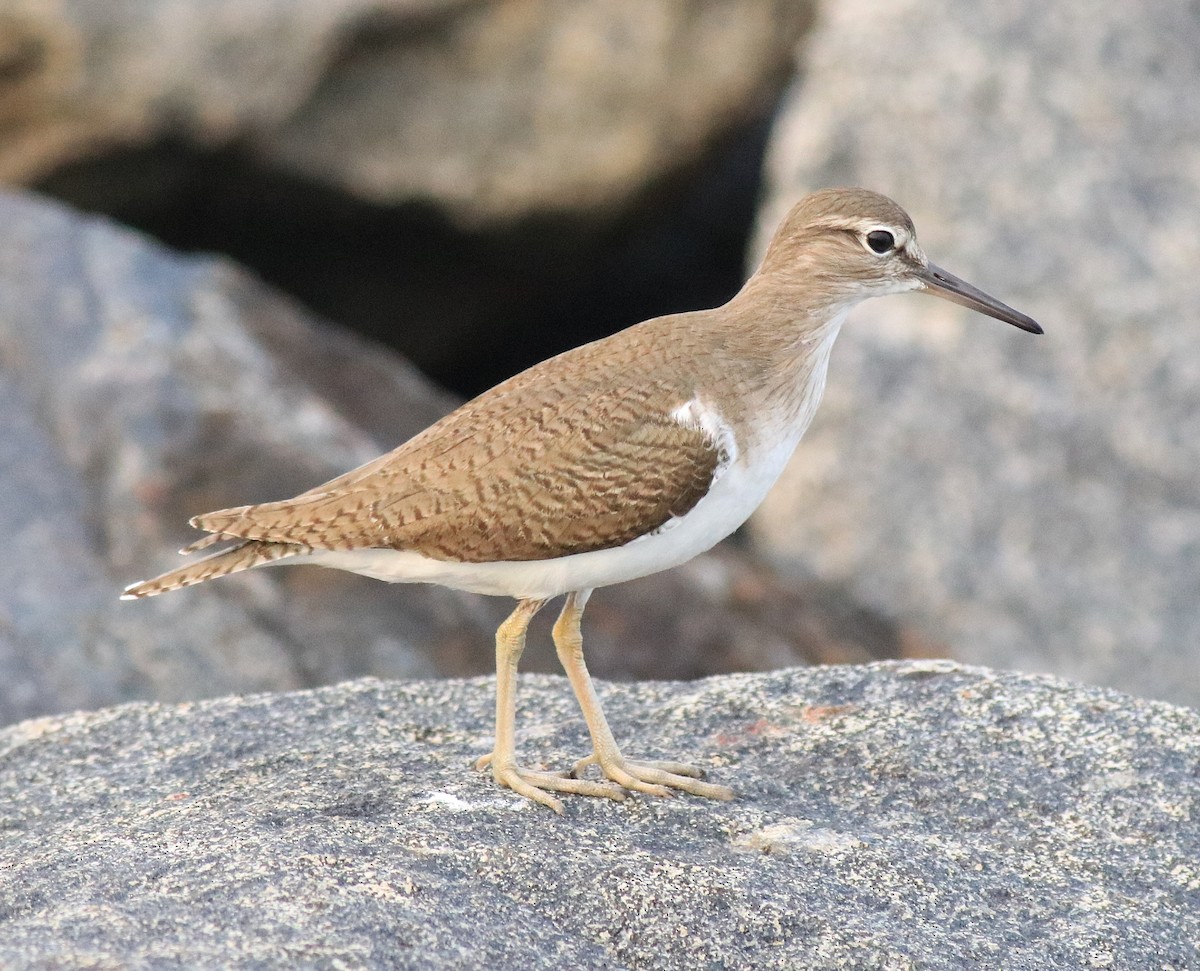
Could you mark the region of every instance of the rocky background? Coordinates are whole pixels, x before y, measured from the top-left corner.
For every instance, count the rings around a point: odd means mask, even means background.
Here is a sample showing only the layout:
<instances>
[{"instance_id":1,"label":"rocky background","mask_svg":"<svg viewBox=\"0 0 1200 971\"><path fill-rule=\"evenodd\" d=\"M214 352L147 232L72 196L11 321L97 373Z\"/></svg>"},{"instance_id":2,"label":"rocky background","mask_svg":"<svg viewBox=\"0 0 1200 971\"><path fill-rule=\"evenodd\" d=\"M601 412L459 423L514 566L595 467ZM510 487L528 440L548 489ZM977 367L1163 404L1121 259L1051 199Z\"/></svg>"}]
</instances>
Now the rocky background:
<instances>
[{"instance_id":1,"label":"rocky background","mask_svg":"<svg viewBox=\"0 0 1200 971\"><path fill-rule=\"evenodd\" d=\"M171 566L195 511L289 495L398 443L466 396L536 359L658 313L719 303L737 289L779 214L807 189L856 182L890 193L909 209L933 258L1042 321L1041 340L920 296L871 302L852 317L834 355L827 402L780 486L742 536L675 573L603 592L589 610L589 653L602 677L678 677L824 661L940 655L1061 675L1186 704L1200 704L1200 276L1200 11L1193 5L915 3L706 2L367 0L163 0L55 5L19 0L0 5L0 529L0 722L135 699L170 700L314 686L366 674L399 677L487 672L502 602L312 570L266 571L139 604L114 600L123 584ZM544 621L531 640L529 667L553 670Z\"/></svg>"},{"instance_id":2,"label":"rocky background","mask_svg":"<svg viewBox=\"0 0 1200 971\"><path fill-rule=\"evenodd\" d=\"M852 598L914 625L967 659L1064 675L1194 705L1200 702L1200 275L1200 8L1194 3L1133 8L1114 3L972 5L951 0L886 4L852 0L831 5L803 53L805 73L786 98L773 134L761 234L790 199L809 186L845 182L869 184L905 201L933 258L1032 315L1046 326L1046 340L1022 341L985 321L917 298L864 305L839 342L821 420L753 527L761 547L826 582L842 583Z\"/></svg>"}]
</instances>

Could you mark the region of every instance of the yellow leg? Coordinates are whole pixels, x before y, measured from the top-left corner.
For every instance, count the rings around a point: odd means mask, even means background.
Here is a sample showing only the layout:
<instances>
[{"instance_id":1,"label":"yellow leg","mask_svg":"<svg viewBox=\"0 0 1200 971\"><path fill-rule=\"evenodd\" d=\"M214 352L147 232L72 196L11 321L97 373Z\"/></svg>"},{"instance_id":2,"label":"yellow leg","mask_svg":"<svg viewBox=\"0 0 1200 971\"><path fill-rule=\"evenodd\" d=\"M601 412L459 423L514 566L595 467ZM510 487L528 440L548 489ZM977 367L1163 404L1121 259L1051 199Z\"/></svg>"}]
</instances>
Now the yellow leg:
<instances>
[{"instance_id":1,"label":"yellow leg","mask_svg":"<svg viewBox=\"0 0 1200 971\"><path fill-rule=\"evenodd\" d=\"M573 775L589 764L596 763L607 778L623 787L662 796L670 795L670 789L678 789L695 795L722 800L732 799L735 793L727 787L699 781L700 770L686 764L673 762L645 762L626 759L620 752L602 710L584 661L581 628L581 619L590 591L569 593L562 611L553 628L553 636L558 655L578 699L593 742L593 754L576 764Z\"/></svg>"},{"instance_id":2,"label":"yellow leg","mask_svg":"<svg viewBox=\"0 0 1200 971\"><path fill-rule=\"evenodd\" d=\"M626 794L623 790L609 783L581 780L555 774L518 768L515 759L515 686L518 663L524 648L527 626L546 600L526 600L521 602L496 632L497 680L495 746L492 753L477 761L477 768L482 768L490 763L495 781L562 814L562 803L550 795L551 791L606 797L618 800L624 799Z\"/></svg>"}]
</instances>

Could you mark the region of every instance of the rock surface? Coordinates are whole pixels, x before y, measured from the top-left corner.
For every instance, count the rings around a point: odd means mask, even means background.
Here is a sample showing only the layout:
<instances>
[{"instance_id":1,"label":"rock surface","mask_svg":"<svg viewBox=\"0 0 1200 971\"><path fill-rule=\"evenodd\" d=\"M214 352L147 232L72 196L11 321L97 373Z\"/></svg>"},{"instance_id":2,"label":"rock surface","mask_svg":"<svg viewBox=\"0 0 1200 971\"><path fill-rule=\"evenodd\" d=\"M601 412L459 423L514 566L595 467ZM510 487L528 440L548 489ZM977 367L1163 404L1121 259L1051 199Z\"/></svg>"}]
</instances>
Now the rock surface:
<instances>
[{"instance_id":1,"label":"rock surface","mask_svg":"<svg viewBox=\"0 0 1200 971\"><path fill-rule=\"evenodd\" d=\"M805 51L805 70L778 122L771 154L772 189L762 219L764 235L786 205L810 188L861 183L892 195L911 212L931 258L1042 321L1048 334L1037 339L925 296L873 301L852 316L834 352L826 401L786 477L756 519L755 539L807 575L846 586L852 597L926 631L968 661L1051 671L1193 705L1200 705L1200 396L1200 349L1193 326L1200 317L1200 189L1199 10L1194 3L1133 7L1118 2L980 5L960 0L880 4L853 0L828 6Z\"/></svg>"},{"instance_id":2,"label":"rock surface","mask_svg":"<svg viewBox=\"0 0 1200 971\"><path fill-rule=\"evenodd\" d=\"M262 165L385 204L424 199L468 222L507 220L537 212L590 210L620 204L651 182L698 159L721 134L767 112L790 73L790 51L812 17L809 0L668 3L629 0L468 3L457 0L282 0L249 4L236 0L156 0L140 3L94 0L84 4L21 4L0 15L0 180L28 183L69 162L171 142L190 149L238 148Z\"/></svg>"},{"instance_id":3,"label":"rock surface","mask_svg":"<svg viewBox=\"0 0 1200 971\"><path fill-rule=\"evenodd\" d=\"M208 509L292 495L393 447L444 413L453 403L394 355L321 324L225 261L178 256L125 229L28 197L0 193L0 488L0 530L7 554L0 558L0 721L133 699L180 700L238 691L291 689L371 674L390 677L491 671L493 634L511 604L424 586L392 586L330 571L299 569L261 571L132 605L115 599L123 585L181 562L172 552L196 535L186 525L189 516ZM739 550L727 549L676 572L601 592L588 614L588 655L594 671L607 676L690 677L738 668L766 668L812 660L865 660L937 649L837 602L815 587L793 588ZM556 670L546 613L532 635L527 667Z\"/></svg>"},{"instance_id":4,"label":"rock surface","mask_svg":"<svg viewBox=\"0 0 1200 971\"><path fill-rule=\"evenodd\" d=\"M357 682L311 692L166 706L137 704L89 714L29 721L0 731L0 964L7 968L289 967L754 969L1188 969L1200 964L1200 713L1097 689L931 661L726 677L688 685L600 686L613 728L632 754L691 757L741 794L733 803L631 798L622 804L569 796L564 819L526 803L468 767L490 744L492 681ZM580 754L585 732L563 679L523 678L519 745L529 762L561 766Z\"/></svg>"}]
</instances>

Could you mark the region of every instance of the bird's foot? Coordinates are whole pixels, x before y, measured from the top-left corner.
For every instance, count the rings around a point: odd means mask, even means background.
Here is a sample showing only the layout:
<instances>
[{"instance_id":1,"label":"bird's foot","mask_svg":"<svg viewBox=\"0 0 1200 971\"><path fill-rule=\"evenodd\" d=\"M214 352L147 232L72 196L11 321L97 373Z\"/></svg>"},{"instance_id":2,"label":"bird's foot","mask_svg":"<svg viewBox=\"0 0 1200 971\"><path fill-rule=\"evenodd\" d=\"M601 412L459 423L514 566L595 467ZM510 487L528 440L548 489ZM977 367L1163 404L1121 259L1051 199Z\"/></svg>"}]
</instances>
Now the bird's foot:
<instances>
[{"instance_id":1,"label":"bird's foot","mask_svg":"<svg viewBox=\"0 0 1200 971\"><path fill-rule=\"evenodd\" d=\"M513 763L497 763L491 753L479 759L476 764L476 769L482 770L491 764L493 777L496 782L533 801L548 807L560 815L565 814L562 802L549 793L556 792L600 797L622 801L628 796L625 790L608 782L578 779L566 774L540 771L521 768Z\"/></svg>"},{"instance_id":2,"label":"bird's foot","mask_svg":"<svg viewBox=\"0 0 1200 971\"><path fill-rule=\"evenodd\" d=\"M702 797L726 801L734 799L734 791L728 787L701 781L702 770L689 764L666 761L643 761L627 759L618 752L606 758L594 752L573 766L570 775L577 778L589 765L596 764L607 778L623 788L661 796L673 795L672 790L678 790Z\"/></svg>"}]
</instances>

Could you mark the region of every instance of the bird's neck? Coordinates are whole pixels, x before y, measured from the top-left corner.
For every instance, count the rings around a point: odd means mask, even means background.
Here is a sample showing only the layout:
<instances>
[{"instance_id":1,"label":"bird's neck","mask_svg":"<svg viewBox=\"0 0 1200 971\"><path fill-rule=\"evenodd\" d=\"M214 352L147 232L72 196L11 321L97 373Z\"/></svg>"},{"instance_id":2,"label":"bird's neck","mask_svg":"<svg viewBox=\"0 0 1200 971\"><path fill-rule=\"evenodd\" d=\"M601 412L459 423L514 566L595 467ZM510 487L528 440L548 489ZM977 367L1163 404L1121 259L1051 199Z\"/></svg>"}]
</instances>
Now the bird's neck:
<instances>
[{"instance_id":1,"label":"bird's neck","mask_svg":"<svg viewBox=\"0 0 1200 971\"><path fill-rule=\"evenodd\" d=\"M815 304L802 293L774 287L757 289L753 280L723 308L720 350L731 391L730 400L761 416L768 416L772 425L789 427L801 434L813 417L823 392L831 349L842 323L853 302Z\"/></svg>"}]
</instances>

